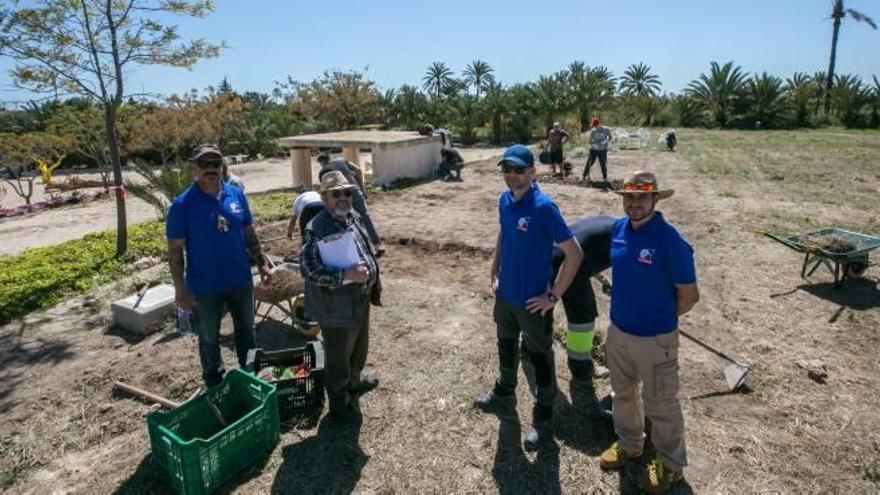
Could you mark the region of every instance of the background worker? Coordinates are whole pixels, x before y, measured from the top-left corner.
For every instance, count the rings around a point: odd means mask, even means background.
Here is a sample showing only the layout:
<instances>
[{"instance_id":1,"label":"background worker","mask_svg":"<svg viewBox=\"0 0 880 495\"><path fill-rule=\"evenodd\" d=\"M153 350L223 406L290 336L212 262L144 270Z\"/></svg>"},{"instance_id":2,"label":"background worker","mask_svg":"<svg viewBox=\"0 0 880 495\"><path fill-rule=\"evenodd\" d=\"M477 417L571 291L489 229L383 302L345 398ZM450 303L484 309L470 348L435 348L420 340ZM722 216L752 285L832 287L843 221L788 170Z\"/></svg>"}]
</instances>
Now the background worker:
<instances>
[{"instance_id":1,"label":"background worker","mask_svg":"<svg viewBox=\"0 0 880 495\"><path fill-rule=\"evenodd\" d=\"M555 174L559 165L560 171L564 171L563 167L564 157L564 144L569 140L570 136L567 132L562 129L560 122L554 122L551 129L548 131L547 142L549 153L549 160L551 168L551 173Z\"/></svg>"},{"instance_id":2,"label":"background worker","mask_svg":"<svg viewBox=\"0 0 880 495\"><path fill-rule=\"evenodd\" d=\"M460 153L457 149L452 148L448 149L441 149L441 155L442 159L438 170L438 174L442 181L462 181L461 172L464 166L464 160Z\"/></svg>"},{"instance_id":3,"label":"background worker","mask_svg":"<svg viewBox=\"0 0 880 495\"><path fill-rule=\"evenodd\" d=\"M591 279L610 268L611 232L615 219L607 216L588 216L568 225L583 251L583 259L570 286L561 298L567 319L566 345L567 351L567 364L574 378L584 380L592 379L596 370L591 353L593 348L595 319L599 316ZM565 258L565 253L557 246L553 255L554 276L557 274Z\"/></svg>"},{"instance_id":4,"label":"background worker","mask_svg":"<svg viewBox=\"0 0 880 495\"><path fill-rule=\"evenodd\" d=\"M291 239L295 227L298 221L300 228L301 240L305 239L305 230L309 222L316 215L322 211L324 207L320 194L314 191L307 191L297 196L292 205L291 217L288 224L287 233L287 237Z\"/></svg>"},{"instance_id":5,"label":"background worker","mask_svg":"<svg viewBox=\"0 0 880 495\"><path fill-rule=\"evenodd\" d=\"M591 129L588 135L588 141L590 145L589 153L582 177L588 184L592 183L590 172L593 165L598 157L603 178L604 185L606 189L608 188L607 157L612 138L611 131L606 127L602 125L600 119L594 117L591 122Z\"/></svg>"}]
</instances>

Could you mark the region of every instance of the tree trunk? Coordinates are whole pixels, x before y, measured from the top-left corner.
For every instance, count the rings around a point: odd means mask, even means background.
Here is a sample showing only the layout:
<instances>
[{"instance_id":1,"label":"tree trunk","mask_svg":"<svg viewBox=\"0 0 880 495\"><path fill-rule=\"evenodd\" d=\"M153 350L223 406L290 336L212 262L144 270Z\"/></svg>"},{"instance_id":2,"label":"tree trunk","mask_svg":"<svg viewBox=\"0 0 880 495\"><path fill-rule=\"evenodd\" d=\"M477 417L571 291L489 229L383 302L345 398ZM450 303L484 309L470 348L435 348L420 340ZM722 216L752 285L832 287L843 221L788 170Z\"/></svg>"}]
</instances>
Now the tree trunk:
<instances>
[{"instance_id":1,"label":"tree trunk","mask_svg":"<svg viewBox=\"0 0 880 495\"><path fill-rule=\"evenodd\" d=\"M127 224L125 202L125 194L122 188L123 184L120 153L118 140L116 132L116 109L112 102L107 102L105 105L105 121L107 132L107 136L114 181L117 211L117 242L116 257L122 256L127 250Z\"/></svg>"},{"instance_id":2,"label":"tree trunk","mask_svg":"<svg viewBox=\"0 0 880 495\"><path fill-rule=\"evenodd\" d=\"M843 15L841 2L835 2L834 11L832 14L833 20L833 31L830 55L824 94L824 111L827 119L830 113L831 91L833 84L836 59L836 52L842 15Z\"/></svg>"}]
</instances>

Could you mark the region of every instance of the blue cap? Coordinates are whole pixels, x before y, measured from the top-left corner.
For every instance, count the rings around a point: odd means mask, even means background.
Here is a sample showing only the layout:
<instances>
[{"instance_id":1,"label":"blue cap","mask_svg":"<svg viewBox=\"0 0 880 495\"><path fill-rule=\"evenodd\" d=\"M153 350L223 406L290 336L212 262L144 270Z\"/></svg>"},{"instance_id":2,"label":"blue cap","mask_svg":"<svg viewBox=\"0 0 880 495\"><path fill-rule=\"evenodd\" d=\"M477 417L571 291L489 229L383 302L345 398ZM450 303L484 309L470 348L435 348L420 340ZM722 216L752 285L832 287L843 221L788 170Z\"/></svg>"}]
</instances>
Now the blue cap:
<instances>
[{"instance_id":1,"label":"blue cap","mask_svg":"<svg viewBox=\"0 0 880 495\"><path fill-rule=\"evenodd\" d=\"M530 149L526 146L521 144L516 144L507 148L498 164L507 163L514 166L524 168L534 165L534 156Z\"/></svg>"}]
</instances>

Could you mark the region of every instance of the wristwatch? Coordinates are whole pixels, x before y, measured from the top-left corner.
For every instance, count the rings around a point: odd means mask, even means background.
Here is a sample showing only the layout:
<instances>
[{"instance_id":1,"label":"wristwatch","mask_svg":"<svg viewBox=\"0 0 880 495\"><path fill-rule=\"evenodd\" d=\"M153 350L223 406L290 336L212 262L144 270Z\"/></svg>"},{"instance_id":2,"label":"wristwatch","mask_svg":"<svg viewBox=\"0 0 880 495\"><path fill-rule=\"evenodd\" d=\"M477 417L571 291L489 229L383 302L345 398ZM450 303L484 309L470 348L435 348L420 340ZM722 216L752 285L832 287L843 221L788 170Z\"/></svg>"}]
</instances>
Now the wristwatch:
<instances>
[{"instance_id":1,"label":"wristwatch","mask_svg":"<svg viewBox=\"0 0 880 495\"><path fill-rule=\"evenodd\" d=\"M548 296L547 296L549 301L552 303L555 303L559 301L559 297L554 294L555 293L549 292Z\"/></svg>"}]
</instances>

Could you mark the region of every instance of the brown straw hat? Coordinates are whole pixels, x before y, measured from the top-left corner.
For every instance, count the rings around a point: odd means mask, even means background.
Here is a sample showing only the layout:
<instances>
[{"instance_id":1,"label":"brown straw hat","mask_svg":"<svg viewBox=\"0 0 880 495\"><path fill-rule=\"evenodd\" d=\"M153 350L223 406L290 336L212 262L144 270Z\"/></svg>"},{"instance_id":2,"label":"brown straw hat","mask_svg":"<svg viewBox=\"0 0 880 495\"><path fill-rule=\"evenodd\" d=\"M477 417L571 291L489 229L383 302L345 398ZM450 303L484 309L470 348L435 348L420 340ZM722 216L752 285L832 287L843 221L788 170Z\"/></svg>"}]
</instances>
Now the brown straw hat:
<instances>
[{"instance_id":1,"label":"brown straw hat","mask_svg":"<svg viewBox=\"0 0 880 495\"><path fill-rule=\"evenodd\" d=\"M656 176L653 172L645 171L638 171L631 174L624 182L621 190L614 191L619 194L644 194L649 193L658 195L658 199L667 199L674 194L674 189L660 189L657 180Z\"/></svg>"},{"instance_id":2,"label":"brown straw hat","mask_svg":"<svg viewBox=\"0 0 880 495\"><path fill-rule=\"evenodd\" d=\"M356 187L348 181L342 173L336 170L325 173L320 181L319 190L320 193L336 190L352 189Z\"/></svg>"}]
</instances>

